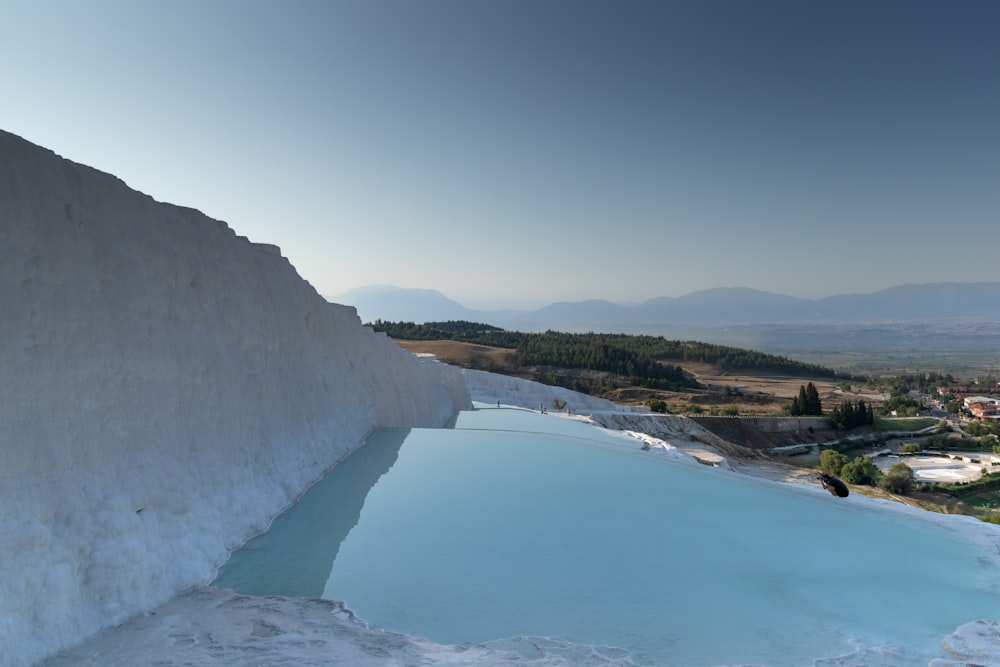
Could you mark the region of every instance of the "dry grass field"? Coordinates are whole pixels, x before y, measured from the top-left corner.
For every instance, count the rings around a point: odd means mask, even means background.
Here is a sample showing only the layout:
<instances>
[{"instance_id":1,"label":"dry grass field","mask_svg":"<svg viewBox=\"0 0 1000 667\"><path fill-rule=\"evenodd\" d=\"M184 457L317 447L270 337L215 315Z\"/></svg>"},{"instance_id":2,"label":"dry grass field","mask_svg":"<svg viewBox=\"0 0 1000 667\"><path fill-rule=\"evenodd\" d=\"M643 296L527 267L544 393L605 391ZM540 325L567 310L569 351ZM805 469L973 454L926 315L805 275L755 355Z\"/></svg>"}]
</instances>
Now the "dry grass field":
<instances>
[{"instance_id":1,"label":"dry grass field","mask_svg":"<svg viewBox=\"0 0 1000 667\"><path fill-rule=\"evenodd\" d=\"M706 388L682 392L665 392L630 386L622 386L600 395L623 405L642 404L647 398L656 397L665 400L671 413L689 413L695 405L705 413L735 404L742 414L777 415L786 409L803 384L813 382L825 406L839 405L843 400L880 398L868 394L842 391L838 383L824 378L805 378L763 373L727 372L709 364L683 363L682 367ZM411 352L434 354L440 361L458 366L514 375L544 381L553 374L565 379L578 378L587 372L547 368L517 368L513 350L449 341L415 341L397 340L399 346ZM740 460L738 455L730 453L731 462L750 474L781 480L812 483L815 461L756 455L752 459ZM931 511L977 515L982 512L945 493L914 492L906 496L893 495L877 487L855 486L851 490L868 496L893 500ZM836 431L818 432L811 439L818 442L837 438Z\"/></svg>"},{"instance_id":2,"label":"dry grass field","mask_svg":"<svg viewBox=\"0 0 1000 667\"><path fill-rule=\"evenodd\" d=\"M516 368L516 354L514 350L461 342L444 340L419 341L403 340L395 340L404 349L413 353L434 354L440 361L465 368L509 373Z\"/></svg>"},{"instance_id":3,"label":"dry grass field","mask_svg":"<svg viewBox=\"0 0 1000 667\"><path fill-rule=\"evenodd\" d=\"M871 398L865 395L842 392L837 382L822 378L806 378L764 373L729 372L705 363L681 363L681 367L703 385L704 389L676 392L661 391L622 384L619 379L617 389L602 392L600 396L624 405L639 405L651 397L665 401L671 412L682 413L700 409L706 413L731 405L736 405L742 414L779 414L788 407L802 385L812 381L825 405L835 405L846 399ZM410 352L434 354L440 361L457 366L513 375L541 381L552 375L568 379L596 378L607 374L576 370L545 368L518 368L513 350L453 341L420 341L396 340L399 345Z\"/></svg>"}]
</instances>

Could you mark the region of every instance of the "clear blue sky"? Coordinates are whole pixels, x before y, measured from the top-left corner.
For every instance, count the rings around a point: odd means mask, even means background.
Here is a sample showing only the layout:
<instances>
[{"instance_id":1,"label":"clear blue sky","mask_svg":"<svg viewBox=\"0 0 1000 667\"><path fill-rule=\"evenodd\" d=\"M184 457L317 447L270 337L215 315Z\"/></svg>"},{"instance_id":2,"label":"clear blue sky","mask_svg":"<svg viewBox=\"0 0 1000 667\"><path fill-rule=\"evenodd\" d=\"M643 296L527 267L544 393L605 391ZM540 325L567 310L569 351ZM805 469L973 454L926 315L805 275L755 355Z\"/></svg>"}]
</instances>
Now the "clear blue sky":
<instances>
[{"instance_id":1,"label":"clear blue sky","mask_svg":"<svg viewBox=\"0 0 1000 667\"><path fill-rule=\"evenodd\" d=\"M1000 280L1000 1L765 1L609 2L525 0L274 1L234 0L0 0L4 32L0 45L0 128L117 176L156 199L198 208L256 241L275 244L323 295L373 283L435 289L472 308L533 307L555 301L597 298L629 303L717 286L745 286L809 298L847 292L869 292L907 282Z\"/></svg>"}]
</instances>

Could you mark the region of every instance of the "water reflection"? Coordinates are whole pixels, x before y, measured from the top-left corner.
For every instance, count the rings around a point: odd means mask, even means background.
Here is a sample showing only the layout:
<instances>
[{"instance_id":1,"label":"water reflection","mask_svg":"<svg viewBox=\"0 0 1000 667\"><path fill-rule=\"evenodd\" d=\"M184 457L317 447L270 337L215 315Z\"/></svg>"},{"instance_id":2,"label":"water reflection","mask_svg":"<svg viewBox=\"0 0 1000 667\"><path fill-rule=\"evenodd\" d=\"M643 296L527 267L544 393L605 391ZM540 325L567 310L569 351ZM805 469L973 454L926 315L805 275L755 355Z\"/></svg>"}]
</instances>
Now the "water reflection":
<instances>
[{"instance_id":1,"label":"water reflection","mask_svg":"<svg viewBox=\"0 0 1000 667\"><path fill-rule=\"evenodd\" d=\"M380 477L390 469L397 460L400 448L409 433L408 429L384 429L371 434L366 444L339 464L280 517L268 531L252 539L223 566L213 585L234 590L247 595L282 595L313 598L321 597L342 542L357 523L368 494ZM260 554L268 554L267 559L274 567L262 568Z\"/></svg>"},{"instance_id":2,"label":"water reflection","mask_svg":"<svg viewBox=\"0 0 1000 667\"><path fill-rule=\"evenodd\" d=\"M623 436L552 416L495 409L464 412L451 430L378 431L264 535L234 557L217 583L241 593L293 595L341 600L372 626L460 645L492 644L499 638L552 638L576 647L615 646L627 651L632 665L735 663L801 666L850 653L854 664L906 666L929 663L941 637L968 620L991 617L997 607L996 565L953 524L927 521L915 510L854 496L836 500L818 488L773 484L641 451L635 440L623 447Z\"/></svg>"}]
</instances>

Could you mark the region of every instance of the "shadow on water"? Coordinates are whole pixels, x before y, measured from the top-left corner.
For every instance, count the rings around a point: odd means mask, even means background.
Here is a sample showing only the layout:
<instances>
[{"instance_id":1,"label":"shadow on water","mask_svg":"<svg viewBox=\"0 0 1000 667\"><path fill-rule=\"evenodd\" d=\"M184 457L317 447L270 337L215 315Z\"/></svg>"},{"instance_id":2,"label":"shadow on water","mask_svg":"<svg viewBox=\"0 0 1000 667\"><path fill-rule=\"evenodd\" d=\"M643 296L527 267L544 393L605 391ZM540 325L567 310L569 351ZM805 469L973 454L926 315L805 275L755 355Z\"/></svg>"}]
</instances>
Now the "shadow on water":
<instances>
[{"instance_id":1,"label":"shadow on water","mask_svg":"<svg viewBox=\"0 0 1000 667\"><path fill-rule=\"evenodd\" d=\"M321 597L335 559L342 542L358 522L367 496L378 480L396 462L400 448L409 433L409 429L384 429L372 432L365 444L340 463L305 493L299 501L276 518L269 530L252 539L223 565L213 585L248 595L281 595L312 598ZM281 566L262 568L259 564L265 560ZM257 558L258 551L274 555L267 559ZM307 534L310 548L302 548Z\"/></svg>"},{"instance_id":2,"label":"shadow on water","mask_svg":"<svg viewBox=\"0 0 1000 667\"><path fill-rule=\"evenodd\" d=\"M440 428L447 429L455 429L460 413L456 413Z\"/></svg>"},{"instance_id":3,"label":"shadow on water","mask_svg":"<svg viewBox=\"0 0 1000 667\"><path fill-rule=\"evenodd\" d=\"M339 599L369 625L453 645L512 649L510 641L538 649L537 636L563 643L574 651L608 646L627 653L617 664L664 665L762 664L795 667L828 662L818 656L851 656L850 663L897 667L929 663L939 652L940 638L970 620L995 616L997 571L959 530L856 498L833 499L821 489L771 483L642 451L636 442L580 422L520 410L494 408L462 412L453 429L379 430L275 522L270 531L247 544L224 568L215 584L243 594Z\"/></svg>"}]
</instances>

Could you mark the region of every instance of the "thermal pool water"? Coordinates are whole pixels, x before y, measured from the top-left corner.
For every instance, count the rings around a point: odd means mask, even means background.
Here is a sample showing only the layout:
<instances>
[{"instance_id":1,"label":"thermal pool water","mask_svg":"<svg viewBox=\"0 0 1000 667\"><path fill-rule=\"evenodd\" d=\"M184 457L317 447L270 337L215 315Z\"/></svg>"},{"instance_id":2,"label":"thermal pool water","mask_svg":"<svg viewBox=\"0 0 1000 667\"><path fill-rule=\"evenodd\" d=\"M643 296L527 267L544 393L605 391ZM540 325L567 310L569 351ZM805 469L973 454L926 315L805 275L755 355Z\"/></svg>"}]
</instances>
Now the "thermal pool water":
<instances>
[{"instance_id":1,"label":"thermal pool water","mask_svg":"<svg viewBox=\"0 0 1000 667\"><path fill-rule=\"evenodd\" d=\"M453 429L379 430L261 534L232 556L213 585L249 595L281 595L339 600L371 626L451 644L513 650L530 657L562 653L568 664L703 665L759 664L777 667L821 664L924 665L941 655L940 639L968 620L994 617L1000 606L1000 567L962 517L941 517L860 497L834 498L817 487L779 484L707 467L657 449L643 450L636 439L554 414L482 407L460 414Z\"/></svg>"}]
</instances>

